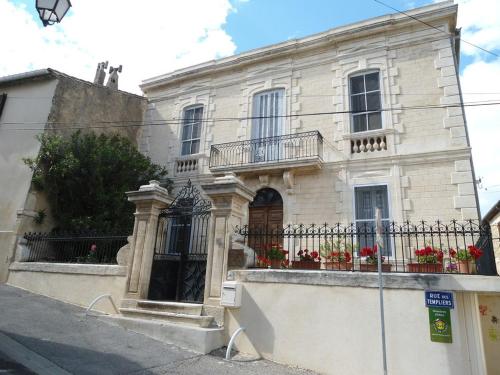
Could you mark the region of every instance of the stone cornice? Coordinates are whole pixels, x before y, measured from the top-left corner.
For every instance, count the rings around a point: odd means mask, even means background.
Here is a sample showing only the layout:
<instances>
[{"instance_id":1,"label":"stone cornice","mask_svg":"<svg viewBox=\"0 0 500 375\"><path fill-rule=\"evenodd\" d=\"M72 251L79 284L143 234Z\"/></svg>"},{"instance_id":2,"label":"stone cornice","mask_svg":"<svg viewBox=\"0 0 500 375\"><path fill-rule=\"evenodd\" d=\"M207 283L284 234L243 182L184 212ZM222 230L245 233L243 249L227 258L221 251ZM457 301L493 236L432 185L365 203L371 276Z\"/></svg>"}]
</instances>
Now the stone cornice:
<instances>
[{"instance_id":1,"label":"stone cornice","mask_svg":"<svg viewBox=\"0 0 500 375\"><path fill-rule=\"evenodd\" d=\"M402 165L407 165L422 164L447 161L451 162L460 159L469 158L471 155L471 148L465 147L464 148L422 152L418 153L391 155L383 155L370 157L370 154L367 158L359 159L349 159L338 161L324 162L324 166L355 167L359 166L365 168L370 167L377 168L381 166L390 166L395 164Z\"/></svg>"},{"instance_id":2,"label":"stone cornice","mask_svg":"<svg viewBox=\"0 0 500 375\"><path fill-rule=\"evenodd\" d=\"M144 80L140 86L144 92L153 88L173 83L187 78L191 79L208 74L230 69L237 69L245 65L279 57L292 53L296 53L318 48L352 39L356 39L387 30L392 30L413 25L417 22L406 15L397 13L382 16L351 24L331 29L327 31L299 39L292 40L253 50L240 54L212 61L181 69L156 77ZM448 1L415 9L406 13L425 22L431 22L438 19L448 19L450 31L454 29L456 22L457 6Z\"/></svg>"},{"instance_id":3,"label":"stone cornice","mask_svg":"<svg viewBox=\"0 0 500 375\"><path fill-rule=\"evenodd\" d=\"M51 273L74 274L99 275L102 276L126 276L127 266L111 265L87 264L52 263L36 262L15 262L10 265L9 270L12 271L40 272Z\"/></svg>"},{"instance_id":4,"label":"stone cornice","mask_svg":"<svg viewBox=\"0 0 500 375\"><path fill-rule=\"evenodd\" d=\"M252 270L238 270L230 271L227 279L250 283L270 283L293 284L324 286L378 288L378 274L374 273L360 272L328 271L280 270ZM471 292L492 293L500 293L500 278L495 276L466 275L454 274L429 274L407 273L387 273L383 274L384 289L404 289L423 290L430 289ZM422 294L422 302L424 301Z\"/></svg>"}]
</instances>

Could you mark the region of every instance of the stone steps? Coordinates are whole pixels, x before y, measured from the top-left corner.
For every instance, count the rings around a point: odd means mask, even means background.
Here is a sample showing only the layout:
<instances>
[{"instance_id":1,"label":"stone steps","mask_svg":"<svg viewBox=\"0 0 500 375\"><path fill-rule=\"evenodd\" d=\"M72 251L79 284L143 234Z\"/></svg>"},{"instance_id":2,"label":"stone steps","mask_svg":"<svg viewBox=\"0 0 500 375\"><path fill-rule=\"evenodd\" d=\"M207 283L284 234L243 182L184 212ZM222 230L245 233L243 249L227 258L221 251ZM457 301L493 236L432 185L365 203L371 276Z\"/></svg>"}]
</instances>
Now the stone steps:
<instances>
[{"instance_id":1,"label":"stone steps","mask_svg":"<svg viewBox=\"0 0 500 375\"><path fill-rule=\"evenodd\" d=\"M170 323L183 324L205 328L210 327L214 325L214 318L211 316L206 316L167 311L161 310L162 311L140 308L125 308L123 307L119 309L121 314L127 317L144 319L149 320L154 320L165 321Z\"/></svg>"},{"instance_id":2,"label":"stone steps","mask_svg":"<svg viewBox=\"0 0 500 375\"><path fill-rule=\"evenodd\" d=\"M218 327L208 328L204 328L192 325L172 323L167 321L143 319L136 317L133 318L121 315L113 316L99 316L99 318L108 322L122 327L134 332L150 337L154 339L202 354L206 354L225 345L224 333L224 329Z\"/></svg>"},{"instance_id":3,"label":"stone steps","mask_svg":"<svg viewBox=\"0 0 500 375\"><path fill-rule=\"evenodd\" d=\"M138 300L136 304L137 308L159 311L176 312L184 314L198 315L202 315L202 304L185 303L169 302L160 301L142 300ZM122 303L123 308L124 307Z\"/></svg>"},{"instance_id":4,"label":"stone steps","mask_svg":"<svg viewBox=\"0 0 500 375\"><path fill-rule=\"evenodd\" d=\"M184 303L160 301L125 299L121 302L120 315L106 318L117 324L138 333L143 334L161 341L177 345L204 354L224 346L224 329L217 326L214 317L209 315L204 315L203 304Z\"/></svg>"}]
</instances>

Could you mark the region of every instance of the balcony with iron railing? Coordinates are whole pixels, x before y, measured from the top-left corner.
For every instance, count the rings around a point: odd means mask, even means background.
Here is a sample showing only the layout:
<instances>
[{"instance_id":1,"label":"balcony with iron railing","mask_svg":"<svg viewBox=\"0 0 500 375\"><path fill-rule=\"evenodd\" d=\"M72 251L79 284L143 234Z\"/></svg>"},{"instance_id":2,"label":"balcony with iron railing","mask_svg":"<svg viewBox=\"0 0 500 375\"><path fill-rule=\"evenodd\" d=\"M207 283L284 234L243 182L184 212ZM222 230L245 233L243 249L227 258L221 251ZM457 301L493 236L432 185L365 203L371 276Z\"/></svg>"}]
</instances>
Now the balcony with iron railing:
<instances>
[{"instance_id":1,"label":"balcony with iron railing","mask_svg":"<svg viewBox=\"0 0 500 375\"><path fill-rule=\"evenodd\" d=\"M209 167L212 172L240 172L260 170L306 168L319 168L323 161L323 137L319 131L310 131L307 132L241 141L217 144L211 146Z\"/></svg>"}]
</instances>

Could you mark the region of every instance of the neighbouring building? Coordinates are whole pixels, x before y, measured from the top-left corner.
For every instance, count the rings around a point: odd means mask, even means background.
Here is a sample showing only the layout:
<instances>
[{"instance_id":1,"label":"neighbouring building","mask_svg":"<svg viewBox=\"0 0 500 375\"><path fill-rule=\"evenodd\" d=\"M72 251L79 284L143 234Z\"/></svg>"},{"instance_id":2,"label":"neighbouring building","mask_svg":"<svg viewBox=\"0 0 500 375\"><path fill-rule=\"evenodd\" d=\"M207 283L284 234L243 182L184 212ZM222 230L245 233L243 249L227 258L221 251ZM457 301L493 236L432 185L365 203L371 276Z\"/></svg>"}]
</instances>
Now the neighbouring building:
<instances>
[{"instance_id":1,"label":"neighbouring building","mask_svg":"<svg viewBox=\"0 0 500 375\"><path fill-rule=\"evenodd\" d=\"M44 132L56 130L58 134L68 135L80 128L94 127L94 132L116 132L126 137L136 144L140 127L117 127L123 121L136 121L141 124L146 104L146 98L103 86L104 75L99 83L92 83L70 76L52 69L43 69L0 78L0 261L0 282L6 282L9 263L13 261L14 251L17 241L25 232L49 230L52 223L49 215L43 224L37 224L34 220L37 212L48 207L42 196L30 188L31 184L32 172L23 162L23 158L33 157L37 155L40 145L36 137Z\"/></svg>"},{"instance_id":2,"label":"neighbouring building","mask_svg":"<svg viewBox=\"0 0 500 375\"><path fill-rule=\"evenodd\" d=\"M500 201L498 201L482 218L484 224L490 225L492 234L493 242L493 246L496 265L497 271L500 271Z\"/></svg>"}]
</instances>

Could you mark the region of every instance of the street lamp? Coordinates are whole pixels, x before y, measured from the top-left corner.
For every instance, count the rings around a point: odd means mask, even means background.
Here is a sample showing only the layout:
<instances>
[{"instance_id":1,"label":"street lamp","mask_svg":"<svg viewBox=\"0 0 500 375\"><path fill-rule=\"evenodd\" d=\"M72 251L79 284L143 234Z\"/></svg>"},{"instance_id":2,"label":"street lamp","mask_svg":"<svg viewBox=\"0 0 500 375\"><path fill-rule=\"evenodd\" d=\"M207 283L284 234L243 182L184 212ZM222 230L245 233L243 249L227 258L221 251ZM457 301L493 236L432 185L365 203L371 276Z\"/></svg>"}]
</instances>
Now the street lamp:
<instances>
[{"instance_id":1,"label":"street lamp","mask_svg":"<svg viewBox=\"0 0 500 375\"><path fill-rule=\"evenodd\" d=\"M71 6L70 0L36 0L36 8L38 12L44 26L51 25L55 23L59 23L65 15Z\"/></svg>"}]
</instances>

